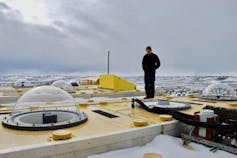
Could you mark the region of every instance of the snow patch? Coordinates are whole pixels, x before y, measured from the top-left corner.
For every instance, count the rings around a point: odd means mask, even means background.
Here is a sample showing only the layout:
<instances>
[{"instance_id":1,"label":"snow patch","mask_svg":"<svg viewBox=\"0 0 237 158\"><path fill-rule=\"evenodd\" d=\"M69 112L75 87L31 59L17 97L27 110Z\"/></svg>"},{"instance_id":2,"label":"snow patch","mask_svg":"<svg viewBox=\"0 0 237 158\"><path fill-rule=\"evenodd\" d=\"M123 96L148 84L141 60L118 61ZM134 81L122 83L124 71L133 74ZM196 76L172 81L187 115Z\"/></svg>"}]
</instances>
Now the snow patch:
<instances>
[{"instance_id":1,"label":"snow patch","mask_svg":"<svg viewBox=\"0 0 237 158\"><path fill-rule=\"evenodd\" d=\"M231 154L220 150L215 153L209 152L210 148L207 147L199 144L194 143L190 143L191 146L195 149L194 151L183 148L182 144L182 140L179 138L174 137L165 135L158 135L153 141L145 145L146 146L137 147L126 149L114 151L102 154L90 156L87 158L139 158L143 158L143 155L147 153L154 153L161 154L163 158L176 158L174 157L181 158L236 158L236 155Z\"/></svg>"}]
</instances>

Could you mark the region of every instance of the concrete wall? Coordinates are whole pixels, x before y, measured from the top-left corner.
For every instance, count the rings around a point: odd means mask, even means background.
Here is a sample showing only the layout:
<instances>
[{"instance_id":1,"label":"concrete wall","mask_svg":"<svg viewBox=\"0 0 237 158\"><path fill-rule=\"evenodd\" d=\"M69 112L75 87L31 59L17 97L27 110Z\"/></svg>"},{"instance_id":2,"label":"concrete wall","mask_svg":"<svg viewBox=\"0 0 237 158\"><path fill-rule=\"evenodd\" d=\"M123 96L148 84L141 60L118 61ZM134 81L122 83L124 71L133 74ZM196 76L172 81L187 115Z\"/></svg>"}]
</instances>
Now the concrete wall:
<instances>
[{"instance_id":1,"label":"concrete wall","mask_svg":"<svg viewBox=\"0 0 237 158\"><path fill-rule=\"evenodd\" d=\"M90 155L92 155L106 152L116 150L138 146L142 146L151 141L155 137L160 134L165 134L175 136L179 136L183 131L187 131L190 127L176 121L171 121L160 125L156 124L145 127L134 128L124 131L116 132L108 134L95 136L91 137L81 138L75 138L70 140L62 141L58 141L28 146L9 149L0 151L0 158L60 158L84 158Z\"/></svg>"},{"instance_id":2,"label":"concrete wall","mask_svg":"<svg viewBox=\"0 0 237 158\"><path fill-rule=\"evenodd\" d=\"M0 151L0 158L57 158L84 158L90 155L95 154L102 153L110 151L115 150L132 147L136 146L143 145L149 142L157 135L161 133L161 126L157 125L146 126L148 127L135 128L124 131L102 135L91 137L84 138L80 139L81 138L75 138L70 140L64 141L60 141L47 143L22 147L14 148Z\"/></svg>"}]
</instances>

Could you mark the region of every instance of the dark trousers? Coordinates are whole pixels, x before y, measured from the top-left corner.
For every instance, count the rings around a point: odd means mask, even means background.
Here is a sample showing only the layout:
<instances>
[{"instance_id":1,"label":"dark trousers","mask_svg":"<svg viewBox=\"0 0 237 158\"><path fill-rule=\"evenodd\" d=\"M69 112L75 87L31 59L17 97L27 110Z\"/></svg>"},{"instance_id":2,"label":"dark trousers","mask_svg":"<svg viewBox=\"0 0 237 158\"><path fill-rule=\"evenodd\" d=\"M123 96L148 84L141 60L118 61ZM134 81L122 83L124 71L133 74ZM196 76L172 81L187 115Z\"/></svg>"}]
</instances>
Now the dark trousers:
<instances>
[{"instance_id":1,"label":"dark trousers","mask_svg":"<svg viewBox=\"0 0 237 158\"><path fill-rule=\"evenodd\" d=\"M153 77L145 76L145 85L146 97L150 98L154 98L155 90L155 79Z\"/></svg>"}]
</instances>

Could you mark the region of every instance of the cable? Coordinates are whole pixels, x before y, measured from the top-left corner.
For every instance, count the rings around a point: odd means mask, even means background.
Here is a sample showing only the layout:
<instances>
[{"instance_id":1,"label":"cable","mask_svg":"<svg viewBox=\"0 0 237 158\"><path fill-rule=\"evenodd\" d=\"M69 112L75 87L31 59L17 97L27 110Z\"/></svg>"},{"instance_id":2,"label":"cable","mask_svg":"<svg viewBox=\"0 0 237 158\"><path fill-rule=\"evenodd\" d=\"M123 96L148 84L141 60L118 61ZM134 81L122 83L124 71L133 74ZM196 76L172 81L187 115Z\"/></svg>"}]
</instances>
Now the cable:
<instances>
[{"instance_id":1,"label":"cable","mask_svg":"<svg viewBox=\"0 0 237 158\"><path fill-rule=\"evenodd\" d=\"M232 132L237 130L237 126L230 124L221 124L217 122L211 123L201 122L194 120L194 116L182 113L178 111L173 110L166 108L154 107L150 108L146 105L140 100L139 99L135 99L135 103L136 101L141 107L149 112L160 114L168 114L174 116L172 117L179 121L189 125L196 126L200 127L207 128L215 129L228 131Z\"/></svg>"}]
</instances>

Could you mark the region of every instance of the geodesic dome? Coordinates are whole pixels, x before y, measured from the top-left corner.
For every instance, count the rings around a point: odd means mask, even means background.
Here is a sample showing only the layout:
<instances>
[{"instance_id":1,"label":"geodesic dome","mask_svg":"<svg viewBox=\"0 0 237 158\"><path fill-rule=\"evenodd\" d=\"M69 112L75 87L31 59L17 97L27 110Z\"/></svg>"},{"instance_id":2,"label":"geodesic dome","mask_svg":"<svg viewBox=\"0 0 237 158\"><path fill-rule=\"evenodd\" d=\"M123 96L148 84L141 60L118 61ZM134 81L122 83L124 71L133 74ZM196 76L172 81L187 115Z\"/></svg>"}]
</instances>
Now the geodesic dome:
<instances>
[{"instance_id":1,"label":"geodesic dome","mask_svg":"<svg viewBox=\"0 0 237 158\"><path fill-rule=\"evenodd\" d=\"M23 87L21 88L26 87L31 87L32 86L31 82L26 79L18 79L13 85L13 86L18 88Z\"/></svg>"},{"instance_id":2,"label":"geodesic dome","mask_svg":"<svg viewBox=\"0 0 237 158\"><path fill-rule=\"evenodd\" d=\"M203 91L202 98L206 99L219 100L236 100L237 98L236 93L234 89L228 85L223 83L215 83L210 85Z\"/></svg>"},{"instance_id":3,"label":"geodesic dome","mask_svg":"<svg viewBox=\"0 0 237 158\"><path fill-rule=\"evenodd\" d=\"M52 85L53 86L60 88L68 92L74 92L73 86L68 82L64 80L60 80L53 82Z\"/></svg>"},{"instance_id":4,"label":"geodesic dome","mask_svg":"<svg viewBox=\"0 0 237 158\"><path fill-rule=\"evenodd\" d=\"M3 120L3 125L7 127L16 129L35 130L41 130L56 129L74 126L79 124L87 120L87 115L79 110L79 106L77 106L75 102L73 97L65 91L59 88L52 86L43 86L37 87L32 89L28 91L21 97L18 100L14 107L13 111L10 116L6 116Z\"/></svg>"}]
</instances>

